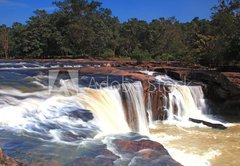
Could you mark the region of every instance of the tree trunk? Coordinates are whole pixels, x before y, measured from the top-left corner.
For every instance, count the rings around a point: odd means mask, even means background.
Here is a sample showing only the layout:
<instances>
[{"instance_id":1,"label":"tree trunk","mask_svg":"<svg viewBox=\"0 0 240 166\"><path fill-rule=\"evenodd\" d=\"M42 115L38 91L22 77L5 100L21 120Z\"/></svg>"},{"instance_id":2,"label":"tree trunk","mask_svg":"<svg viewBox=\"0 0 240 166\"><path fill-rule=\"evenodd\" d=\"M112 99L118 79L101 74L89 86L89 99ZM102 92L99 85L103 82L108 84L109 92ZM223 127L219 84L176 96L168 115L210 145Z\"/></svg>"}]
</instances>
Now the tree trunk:
<instances>
[{"instance_id":1,"label":"tree trunk","mask_svg":"<svg viewBox=\"0 0 240 166\"><path fill-rule=\"evenodd\" d=\"M5 49L5 59L8 59L8 50Z\"/></svg>"}]
</instances>

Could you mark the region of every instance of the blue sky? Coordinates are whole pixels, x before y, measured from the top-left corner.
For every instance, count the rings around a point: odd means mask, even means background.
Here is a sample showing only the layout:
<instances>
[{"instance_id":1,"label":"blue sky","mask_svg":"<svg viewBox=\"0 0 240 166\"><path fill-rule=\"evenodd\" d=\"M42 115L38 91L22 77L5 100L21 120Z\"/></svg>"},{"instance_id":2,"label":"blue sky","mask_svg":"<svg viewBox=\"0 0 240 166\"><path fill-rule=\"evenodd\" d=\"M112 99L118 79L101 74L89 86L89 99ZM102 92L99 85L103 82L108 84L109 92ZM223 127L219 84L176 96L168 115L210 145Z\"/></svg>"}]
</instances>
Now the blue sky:
<instances>
[{"instance_id":1,"label":"blue sky","mask_svg":"<svg viewBox=\"0 0 240 166\"><path fill-rule=\"evenodd\" d=\"M114 16L118 16L121 22L126 21L130 18L136 18L144 20L150 21L155 18L164 17L168 18L172 16L176 16L179 21L184 22L191 21L195 17L204 18L209 19L211 14L211 8L217 4L217 0L99 0L103 3L103 7L110 8L112 11ZM54 5L52 5L52 0L0 0L0 24L6 24L10 26L13 22L19 22L23 23L28 20L29 17L33 15L33 11L37 9L44 9L50 12L54 11L55 9Z\"/></svg>"}]
</instances>

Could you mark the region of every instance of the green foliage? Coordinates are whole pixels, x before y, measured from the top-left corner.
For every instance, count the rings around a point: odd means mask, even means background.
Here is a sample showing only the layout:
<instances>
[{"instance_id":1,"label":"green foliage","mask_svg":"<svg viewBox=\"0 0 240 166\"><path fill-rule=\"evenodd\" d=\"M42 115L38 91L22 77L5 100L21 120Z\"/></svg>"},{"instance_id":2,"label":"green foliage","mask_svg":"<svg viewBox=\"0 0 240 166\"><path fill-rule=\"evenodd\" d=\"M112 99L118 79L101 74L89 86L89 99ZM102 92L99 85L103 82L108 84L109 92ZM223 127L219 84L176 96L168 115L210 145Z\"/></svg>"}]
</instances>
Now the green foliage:
<instances>
[{"instance_id":1,"label":"green foliage","mask_svg":"<svg viewBox=\"0 0 240 166\"><path fill-rule=\"evenodd\" d=\"M1 27L0 25L0 57L5 57L6 59L8 58L9 50L9 28L6 27L6 25L2 25Z\"/></svg>"},{"instance_id":2,"label":"green foliage","mask_svg":"<svg viewBox=\"0 0 240 166\"><path fill-rule=\"evenodd\" d=\"M114 56L114 51L111 49L109 48L105 50L103 54L103 57L106 58L113 58Z\"/></svg>"},{"instance_id":3,"label":"green foliage","mask_svg":"<svg viewBox=\"0 0 240 166\"><path fill-rule=\"evenodd\" d=\"M136 60L137 60L138 63L140 63L144 61L148 61L151 60L151 56L148 51L139 49L140 48L137 48L133 50L132 55L131 57Z\"/></svg>"},{"instance_id":4,"label":"green foliage","mask_svg":"<svg viewBox=\"0 0 240 166\"><path fill-rule=\"evenodd\" d=\"M171 54L163 53L163 54L155 56L155 59L154 60L158 62L163 61L171 61L175 60L174 56Z\"/></svg>"},{"instance_id":5,"label":"green foliage","mask_svg":"<svg viewBox=\"0 0 240 166\"><path fill-rule=\"evenodd\" d=\"M113 17L111 10L102 7L100 2L84 0L64 0L54 3L58 9L54 12L50 14L43 10L36 10L25 25L18 23L14 23L12 27L0 26L0 57L4 57L8 58L9 55L14 58L80 58L84 57L107 58L112 58L135 59L139 62L151 60L160 61L182 61L192 63L199 63L210 66L214 66L230 64L238 64L240 60L240 4L239 0L220 0L219 5L214 7L211 21L203 19L195 18L190 22L186 23L179 23L174 16L168 19L162 18L153 20L149 23L145 21L136 19L135 18L121 24L117 17Z\"/></svg>"}]
</instances>

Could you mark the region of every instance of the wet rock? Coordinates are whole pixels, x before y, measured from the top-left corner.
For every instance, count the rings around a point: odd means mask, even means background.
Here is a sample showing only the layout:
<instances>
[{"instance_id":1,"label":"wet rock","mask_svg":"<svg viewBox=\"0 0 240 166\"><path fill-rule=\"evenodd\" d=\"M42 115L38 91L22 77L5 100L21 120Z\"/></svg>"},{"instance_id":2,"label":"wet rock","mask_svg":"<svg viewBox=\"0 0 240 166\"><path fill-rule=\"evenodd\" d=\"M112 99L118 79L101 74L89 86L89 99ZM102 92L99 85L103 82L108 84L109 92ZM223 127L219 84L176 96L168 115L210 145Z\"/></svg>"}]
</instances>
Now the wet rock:
<instances>
[{"instance_id":1,"label":"wet rock","mask_svg":"<svg viewBox=\"0 0 240 166\"><path fill-rule=\"evenodd\" d=\"M216 114L227 115L240 115L240 105L239 101L240 97L240 73L221 73L214 71L193 71L188 74L188 79L194 81L196 81L204 83L207 87L206 97L216 106L214 113Z\"/></svg>"},{"instance_id":2,"label":"wet rock","mask_svg":"<svg viewBox=\"0 0 240 166\"><path fill-rule=\"evenodd\" d=\"M7 156L4 156L2 152L2 149L0 149L0 166L21 166L22 164L16 160Z\"/></svg>"},{"instance_id":3,"label":"wet rock","mask_svg":"<svg viewBox=\"0 0 240 166\"><path fill-rule=\"evenodd\" d=\"M112 67L97 67L99 68L91 67L83 67L78 69L81 74L85 74L106 75L112 75L128 77L141 81L155 80L154 79L154 77L145 75L142 73L135 72L131 72L126 70L122 70ZM67 69L61 69L63 71Z\"/></svg>"},{"instance_id":4,"label":"wet rock","mask_svg":"<svg viewBox=\"0 0 240 166\"><path fill-rule=\"evenodd\" d=\"M59 161L54 160L46 161L30 161L24 160L23 162L22 160L22 165L25 166L57 166L61 165Z\"/></svg>"},{"instance_id":5,"label":"wet rock","mask_svg":"<svg viewBox=\"0 0 240 166\"><path fill-rule=\"evenodd\" d=\"M138 120L136 112L131 109L128 104L129 101L128 100L126 96L126 92L125 94L121 89L121 96L123 105L125 112L126 119L129 125L129 126L132 130L133 131L137 131L135 132L139 131L138 122Z\"/></svg>"},{"instance_id":6,"label":"wet rock","mask_svg":"<svg viewBox=\"0 0 240 166\"><path fill-rule=\"evenodd\" d=\"M226 115L234 116L239 118L240 116L240 96L238 97L231 99L225 101L221 110L220 111L221 114Z\"/></svg>"},{"instance_id":7,"label":"wet rock","mask_svg":"<svg viewBox=\"0 0 240 166\"><path fill-rule=\"evenodd\" d=\"M201 124L201 123L209 127L216 129L221 129L222 130L227 129L227 127L221 124L213 123L202 120L197 119L189 118L190 121L196 123Z\"/></svg>"},{"instance_id":8,"label":"wet rock","mask_svg":"<svg viewBox=\"0 0 240 166\"><path fill-rule=\"evenodd\" d=\"M157 151L149 149L145 149L140 151L139 150L136 155L131 161L129 165L134 166L134 165L139 166L160 166L158 165L165 166L178 166L182 165L178 163L174 160L168 155L163 155Z\"/></svg>"},{"instance_id":9,"label":"wet rock","mask_svg":"<svg viewBox=\"0 0 240 166\"><path fill-rule=\"evenodd\" d=\"M3 161L4 159L3 152L2 154L2 149L0 149L0 161Z\"/></svg>"},{"instance_id":10,"label":"wet rock","mask_svg":"<svg viewBox=\"0 0 240 166\"><path fill-rule=\"evenodd\" d=\"M169 155L169 154L165 148L159 143L152 141L148 140L136 141L129 141L119 140L115 140L114 142L118 151L119 152L124 154L128 153L132 154L141 150L146 149L150 149L155 150L162 154L163 155Z\"/></svg>"},{"instance_id":11,"label":"wet rock","mask_svg":"<svg viewBox=\"0 0 240 166\"><path fill-rule=\"evenodd\" d=\"M157 165L170 166L180 166L180 164L174 160L172 158L164 147L159 143L152 141L149 140L133 141L119 140L115 140L113 141L116 147L116 150L126 158L125 160L129 159L129 161L128 165L135 166L153 166Z\"/></svg>"},{"instance_id":12,"label":"wet rock","mask_svg":"<svg viewBox=\"0 0 240 166\"><path fill-rule=\"evenodd\" d=\"M114 165L114 161L115 161L120 158L114 154L110 151L106 149L102 149L104 150L99 150L93 155L95 156L84 156L76 159L68 164L68 166L112 166Z\"/></svg>"},{"instance_id":13,"label":"wet rock","mask_svg":"<svg viewBox=\"0 0 240 166\"><path fill-rule=\"evenodd\" d=\"M69 117L75 118L77 119L81 119L85 122L87 122L93 119L94 117L92 113L88 110L84 110L80 109L79 110L75 110L67 113Z\"/></svg>"},{"instance_id":14,"label":"wet rock","mask_svg":"<svg viewBox=\"0 0 240 166\"><path fill-rule=\"evenodd\" d=\"M163 67L158 67L154 68L154 71L157 72L163 73L176 80L185 80L185 78L188 72L192 70L189 68L178 67L170 66L161 66Z\"/></svg>"},{"instance_id":15,"label":"wet rock","mask_svg":"<svg viewBox=\"0 0 240 166\"><path fill-rule=\"evenodd\" d=\"M112 166L114 165L114 161L117 159L113 157L97 156L96 158L82 157L79 158L68 164L68 166Z\"/></svg>"},{"instance_id":16,"label":"wet rock","mask_svg":"<svg viewBox=\"0 0 240 166\"><path fill-rule=\"evenodd\" d=\"M227 77L225 78L235 86L238 88L240 88L240 72L223 72L221 74L225 77Z\"/></svg>"},{"instance_id":17,"label":"wet rock","mask_svg":"<svg viewBox=\"0 0 240 166\"><path fill-rule=\"evenodd\" d=\"M164 96L168 95L165 93L165 89L161 87L159 87L154 90L155 91L150 91L150 98L152 102L151 101L152 114L152 118L154 121L157 120L165 120L165 118L167 117L166 110L165 112L163 105L164 107L164 102L165 98Z\"/></svg>"},{"instance_id":18,"label":"wet rock","mask_svg":"<svg viewBox=\"0 0 240 166\"><path fill-rule=\"evenodd\" d=\"M222 67L219 67L218 66L217 71L222 72L240 72L240 66L220 66Z\"/></svg>"}]
</instances>

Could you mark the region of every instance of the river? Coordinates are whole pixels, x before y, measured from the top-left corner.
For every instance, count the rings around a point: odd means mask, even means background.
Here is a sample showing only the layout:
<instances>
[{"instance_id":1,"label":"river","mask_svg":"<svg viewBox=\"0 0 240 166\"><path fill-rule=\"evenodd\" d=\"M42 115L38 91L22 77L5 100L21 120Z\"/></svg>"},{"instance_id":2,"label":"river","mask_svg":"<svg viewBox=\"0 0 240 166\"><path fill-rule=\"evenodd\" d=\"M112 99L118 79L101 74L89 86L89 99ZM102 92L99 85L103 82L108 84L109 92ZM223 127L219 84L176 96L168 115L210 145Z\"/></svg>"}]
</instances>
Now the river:
<instances>
[{"instance_id":1,"label":"river","mask_svg":"<svg viewBox=\"0 0 240 166\"><path fill-rule=\"evenodd\" d=\"M174 159L184 165L194 165L205 166L209 165L224 166L236 166L240 165L240 161L238 157L240 154L240 125L237 123L231 123L227 121L222 117L215 117L209 114L210 110L205 102L204 94L200 86L192 86L179 83L166 76L159 75L155 77L158 82L170 84L168 95L163 105L167 112L167 119L164 121L153 121L151 110L150 106L145 107L144 103L143 88L141 82L127 79L128 83L123 83L122 78L118 76L96 75L80 75L73 72L69 74L65 72L53 73L49 75L50 69L55 71L61 68L77 68L87 66L99 67L98 64L90 63L56 62L28 62L0 61L0 147L9 155L18 159L52 159L61 160L63 165L82 154L88 153L86 149L99 147L98 140L105 141L103 138L113 134L126 134L130 132L136 132L145 136L164 145ZM220 130L214 129L188 121L188 118L199 118L208 121L220 123L228 127L226 130ZM115 86L108 86L105 81L107 79L111 82L120 82ZM50 79L54 79L53 83L55 86L49 87ZM152 75L152 72L142 71L143 73ZM63 149L70 155L63 153ZM93 78L97 83L93 82ZM150 98L148 102L151 103Z\"/></svg>"}]
</instances>

